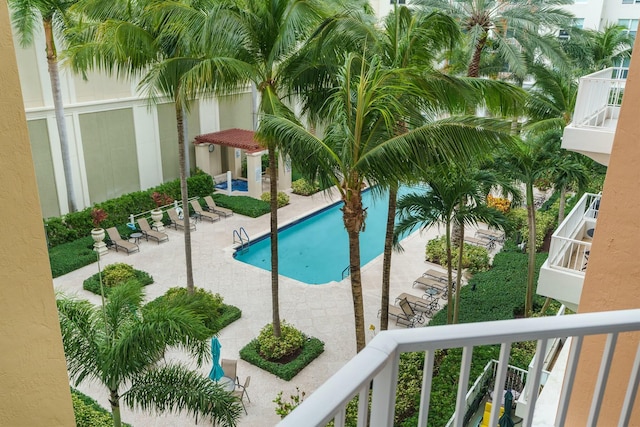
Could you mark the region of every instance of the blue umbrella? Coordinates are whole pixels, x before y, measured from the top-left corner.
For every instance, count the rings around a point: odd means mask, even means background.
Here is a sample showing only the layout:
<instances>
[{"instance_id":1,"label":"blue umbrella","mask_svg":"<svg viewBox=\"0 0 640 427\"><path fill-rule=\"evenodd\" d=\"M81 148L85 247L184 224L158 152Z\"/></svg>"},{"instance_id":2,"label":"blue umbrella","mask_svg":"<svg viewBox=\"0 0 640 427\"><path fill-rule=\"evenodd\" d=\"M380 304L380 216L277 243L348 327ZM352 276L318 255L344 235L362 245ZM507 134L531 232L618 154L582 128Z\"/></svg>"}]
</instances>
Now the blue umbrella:
<instances>
[{"instance_id":1,"label":"blue umbrella","mask_svg":"<svg viewBox=\"0 0 640 427\"><path fill-rule=\"evenodd\" d=\"M211 348L213 363L212 369L211 370L209 376L212 380L217 381L224 376L224 372L219 362L220 356L221 345L217 337L213 337L211 341Z\"/></svg>"}]
</instances>

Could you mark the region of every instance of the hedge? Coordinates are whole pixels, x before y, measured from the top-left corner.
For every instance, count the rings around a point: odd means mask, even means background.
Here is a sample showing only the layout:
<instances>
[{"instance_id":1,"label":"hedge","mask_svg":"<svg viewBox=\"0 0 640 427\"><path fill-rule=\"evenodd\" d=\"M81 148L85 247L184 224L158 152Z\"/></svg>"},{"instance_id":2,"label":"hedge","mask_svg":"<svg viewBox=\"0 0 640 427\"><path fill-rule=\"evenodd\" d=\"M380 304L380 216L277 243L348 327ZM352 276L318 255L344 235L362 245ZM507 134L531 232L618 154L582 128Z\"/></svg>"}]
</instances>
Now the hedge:
<instances>
[{"instance_id":1,"label":"hedge","mask_svg":"<svg viewBox=\"0 0 640 427\"><path fill-rule=\"evenodd\" d=\"M81 211L70 213L61 217L50 218L44 221L49 245L53 247L69 242L88 235L94 226L91 219L91 212L93 208L103 209L109 217L100 225L105 228L126 224L129 220L129 215L151 210L156 207L151 196L154 192L164 193L176 200L180 200L180 181L177 179L147 190L130 193L97 204ZM210 175L200 171L187 180L189 197L203 197L211 194L214 190L214 184Z\"/></svg>"},{"instance_id":2,"label":"hedge","mask_svg":"<svg viewBox=\"0 0 640 427\"><path fill-rule=\"evenodd\" d=\"M100 280L100 273L96 273L87 279L83 283L83 289L84 289L98 295L102 294L101 293ZM135 280L139 282L142 286L146 286L151 284L154 282L152 276L145 272L140 270L134 269ZM108 286L104 286L105 297L108 297L110 293L113 288Z\"/></svg>"},{"instance_id":3,"label":"hedge","mask_svg":"<svg viewBox=\"0 0 640 427\"><path fill-rule=\"evenodd\" d=\"M49 259L53 278L58 277L97 261L97 252L93 251L93 239L90 237L85 237L74 241L62 244L49 249Z\"/></svg>"},{"instance_id":4,"label":"hedge","mask_svg":"<svg viewBox=\"0 0 640 427\"><path fill-rule=\"evenodd\" d=\"M213 197L217 205L233 210L236 213L254 218L256 218L265 214L270 213L270 203L247 196L230 196L218 193L213 195Z\"/></svg>"},{"instance_id":5,"label":"hedge","mask_svg":"<svg viewBox=\"0 0 640 427\"><path fill-rule=\"evenodd\" d=\"M309 336L305 341L301 352L296 359L288 363L284 364L268 361L261 357L259 353L259 347L257 338L253 340L240 350L240 358L287 381L291 380L299 372L316 358L324 351L324 343L320 340Z\"/></svg>"},{"instance_id":6,"label":"hedge","mask_svg":"<svg viewBox=\"0 0 640 427\"><path fill-rule=\"evenodd\" d=\"M102 407L93 399L75 389L71 388L71 394L76 424L76 427L113 427L113 419L111 413L106 410ZM121 423L125 427L131 427L131 425L126 423Z\"/></svg>"}]
</instances>

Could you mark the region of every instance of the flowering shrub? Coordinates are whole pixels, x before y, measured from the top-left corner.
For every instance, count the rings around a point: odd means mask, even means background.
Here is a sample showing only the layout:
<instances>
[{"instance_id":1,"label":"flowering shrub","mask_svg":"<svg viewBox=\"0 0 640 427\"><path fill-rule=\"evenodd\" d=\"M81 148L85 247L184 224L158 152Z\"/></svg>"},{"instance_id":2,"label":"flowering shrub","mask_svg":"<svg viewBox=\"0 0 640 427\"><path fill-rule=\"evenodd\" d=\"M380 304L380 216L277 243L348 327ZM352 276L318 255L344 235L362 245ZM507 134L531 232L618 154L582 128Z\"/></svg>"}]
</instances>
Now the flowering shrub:
<instances>
[{"instance_id":1,"label":"flowering shrub","mask_svg":"<svg viewBox=\"0 0 640 427\"><path fill-rule=\"evenodd\" d=\"M495 197L491 195L487 195L487 205L496 209L505 214L510 211L511 205L511 201L506 198Z\"/></svg>"},{"instance_id":2,"label":"flowering shrub","mask_svg":"<svg viewBox=\"0 0 640 427\"><path fill-rule=\"evenodd\" d=\"M173 202L174 200L173 198L168 195L164 193L157 192L153 192L151 196L154 202L158 208L162 206L167 205Z\"/></svg>"},{"instance_id":3,"label":"flowering shrub","mask_svg":"<svg viewBox=\"0 0 640 427\"><path fill-rule=\"evenodd\" d=\"M93 223L95 227L96 228L100 228L100 224L105 220L107 219L108 215L103 209L95 208L91 211L92 224Z\"/></svg>"}]
</instances>

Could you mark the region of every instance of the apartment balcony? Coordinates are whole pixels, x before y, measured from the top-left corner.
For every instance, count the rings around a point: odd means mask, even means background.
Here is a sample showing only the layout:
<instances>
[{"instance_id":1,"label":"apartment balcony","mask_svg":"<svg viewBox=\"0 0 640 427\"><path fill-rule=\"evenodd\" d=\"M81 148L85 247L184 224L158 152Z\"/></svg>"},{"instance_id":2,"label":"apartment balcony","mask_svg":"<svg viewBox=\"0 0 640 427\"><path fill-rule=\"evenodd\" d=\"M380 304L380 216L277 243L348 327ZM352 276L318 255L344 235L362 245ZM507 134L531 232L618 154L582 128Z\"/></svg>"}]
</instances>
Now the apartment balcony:
<instances>
[{"instance_id":1,"label":"apartment balcony","mask_svg":"<svg viewBox=\"0 0 640 427\"><path fill-rule=\"evenodd\" d=\"M537 293L557 300L575 312L579 303L591 248L592 237L595 231L601 196L588 193L583 195L576 205L552 235L548 258L541 268L538 280Z\"/></svg>"},{"instance_id":2,"label":"apartment balcony","mask_svg":"<svg viewBox=\"0 0 640 427\"><path fill-rule=\"evenodd\" d=\"M624 68L608 68L581 78L572 122L565 128L562 143L562 148L583 154L604 165L608 165L610 155L622 101L628 69Z\"/></svg>"},{"instance_id":3,"label":"apartment balcony","mask_svg":"<svg viewBox=\"0 0 640 427\"><path fill-rule=\"evenodd\" d=\"M358 426L384 427L393 425L400 355L405 352L424 352L425 361L421 385L418 426L426 426L430 415L430 401L436 349L462 348L462 354L454 415L450 425L457 427L464 427L468 403L470 366L475 346L500 344L500 356L495 368L495 383L500 393L508 386L508 362L513 342L536 341L538 355L548 355L547 349L558 339L570 337L579 344L588 336L608 334L607 345L603 351L599 377L589 406L591 419L597 421L607 383L606 379L613 363L614 342L620 332L640 331L640 309L522 319L386 331L379 333L367 346L306 399L303 403L277 425L281 427L324 426L333 419L336 427L345 426L346 406L354 397L358 398ZM555 426L565 425L569 403L582 346L577 345L567 352L564 380L551 402L547 401L542 405L537 405L544 375L545 357L536 357L526 379L528 392L526 409L522 413L522 427L543 426L544 422L535 420L553 417ZM627 384L616 383L610 386L623 388L626 392L619 418L612 423L628 426L640 376L640 369L633 369ZM498 425L500 405L492 405L488 426ZM640 365L640 350L633 364Z\"/></svg>"}]
</instances>

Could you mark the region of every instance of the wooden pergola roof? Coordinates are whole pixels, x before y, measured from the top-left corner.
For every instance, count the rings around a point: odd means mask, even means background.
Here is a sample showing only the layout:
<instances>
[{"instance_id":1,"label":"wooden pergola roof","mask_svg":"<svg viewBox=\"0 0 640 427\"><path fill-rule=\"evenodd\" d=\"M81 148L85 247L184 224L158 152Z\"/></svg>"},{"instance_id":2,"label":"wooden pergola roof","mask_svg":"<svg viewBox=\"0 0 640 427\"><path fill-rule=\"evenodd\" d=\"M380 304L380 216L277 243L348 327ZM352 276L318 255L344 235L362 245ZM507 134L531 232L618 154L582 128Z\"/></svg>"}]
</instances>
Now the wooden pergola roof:
<instances>
[{"instance_id":1,"label":"wooden pergola roof","mask_svg":"<svg viewBox=\"0 0 640 427\"><path fill-rule=\"evenodd\" d=\"M235 128L201 135L195 137L195 144L212 144L236 148L244 150L249 153L254 153L265 150L265 147L261 146L254 138L254 131Z\"/></svg>"}]
</instances>

